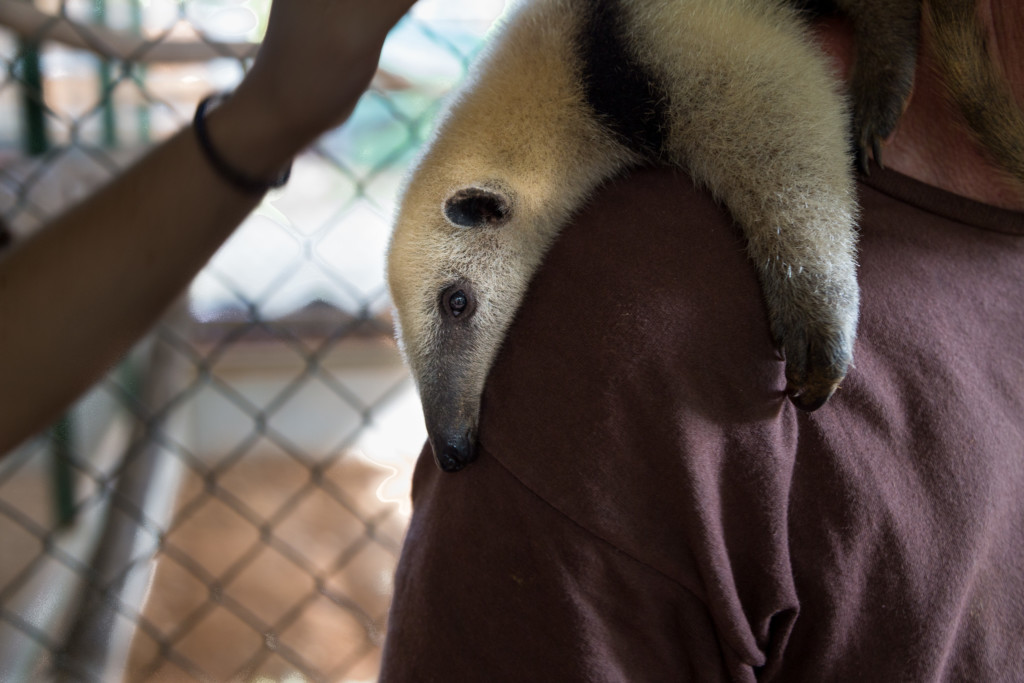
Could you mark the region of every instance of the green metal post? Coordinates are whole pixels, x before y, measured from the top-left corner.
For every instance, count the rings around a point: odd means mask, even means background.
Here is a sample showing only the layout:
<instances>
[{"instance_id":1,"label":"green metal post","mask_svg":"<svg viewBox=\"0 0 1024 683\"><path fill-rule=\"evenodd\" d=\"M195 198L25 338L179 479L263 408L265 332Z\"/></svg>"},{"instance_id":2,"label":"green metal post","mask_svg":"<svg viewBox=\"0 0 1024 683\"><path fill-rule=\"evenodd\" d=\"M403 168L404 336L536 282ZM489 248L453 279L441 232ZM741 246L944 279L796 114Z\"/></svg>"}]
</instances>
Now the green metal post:
<instances>
[{"instance_id":1,"label":"green metal post","mask_svg":"<svg viewBox=\"0 0 1024 683\"><path fill-rule=\"evenodd\" d=\"M40 61L40 47L38 43L22 41L20 47L23 121L25 125L23 139L25 153L30 156L41 156L49 150L50 144L46 129L45 108L43 101L43 78ZM74 479L70 461L72 437L74 431L72 415L68 412L51 428L53 475L52 487L57 519L61 526L71 525L74 517L74 502L73 497Z\"/></svg>"},{"instance_id":2,"label":"green metal post","mask_svg":"<svg viewBox=\"0 0 1024 683\"><path fill-rule=\"evenodd\" d=\"M104 147L111 148L117 145L117 136L116 113L112 103L112 66L109 59L101 59L98 69L102 99L101 108L102 131L101 142ZM93 17L97 24L104 25L106 21L106 0L92 0Z\"/></svg>"},{"instance_id":3,"label":"green metal post","mask_svg":"<svg viewBox=\"0 0 1024 683\"><path fill-rule=\"evenodd\" d=\"M35 156L45 154L49 147L45 123L45 109L43 103L43 87L38 43L20 42L20 52L23 120L25 126L23 140L26 155Z\"/></svg>"},{"instance_id":4,"label":"green metal post","mask_svg":"<svg viewBox=\"0 0 1024 683\"><path fill-rule=\"evenodd\" d=\"M68 412L55 423L51 430L52 447L54 468L53 473L53 491L58 524L63 527L71 526L75 518L74 495L74 478L71 463L74 439L74 421L72 412Z\"/></svg>"},{"instance_id":5,"label":"green metal post","mask_svg":"<svg viewBox=\"0 0 1024 683\"><path fill-rule=\"evenodd\" d=\"M150 142L150 128L151 124L150 115L150 109L148 103L139 104L137 111L137 115L139 142L145 145ZM141 34L142 28L142 0L132 0L131 5L131 24L133 31L137 34ZM139 79L144 82L146 75L145 66L137 62L133 67Z\"/></svg>"},{"instance_id":6,"label":"green metal post","mask_svg":"<svg viewBox=\"0 0 1024 683\"><path fill-rule=\"evenodd\" d=\"M41 156L49 150L50 145L46 129L45 112L43 101L43 79L40 61L39 43L21 42L20 51L23 120L25 125L23 139L25 153L30 156ZM74 431L72 415L68 412L51 429L52 443L53 480L52 484L57 520L62 526L71 525L74 517L74 503L73 496L74 480L70 460L72 437Z\"/></svg>"}]
</instances>

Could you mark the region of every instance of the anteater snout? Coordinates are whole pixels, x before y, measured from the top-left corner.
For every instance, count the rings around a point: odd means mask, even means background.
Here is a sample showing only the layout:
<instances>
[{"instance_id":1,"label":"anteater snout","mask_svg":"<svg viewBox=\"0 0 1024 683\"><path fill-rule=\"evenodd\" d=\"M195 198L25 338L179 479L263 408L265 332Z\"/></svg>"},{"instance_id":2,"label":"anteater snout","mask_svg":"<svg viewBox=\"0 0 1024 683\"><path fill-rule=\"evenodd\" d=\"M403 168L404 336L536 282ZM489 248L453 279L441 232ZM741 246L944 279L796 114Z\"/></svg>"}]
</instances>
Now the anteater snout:
<instances>
[{"instance_id":1,"label":"anteater snout","mask_svg":"<svg viewBox=\"0 0 1024 683\"><path fill-rule=\"evenodd\" d=\"M431 435L430 440L435 460L440 469L446 472L456 472L462 469L476 459L477 455L474 435L467 433L448 435L443 434Z\"/></svg>"}]
</instances>

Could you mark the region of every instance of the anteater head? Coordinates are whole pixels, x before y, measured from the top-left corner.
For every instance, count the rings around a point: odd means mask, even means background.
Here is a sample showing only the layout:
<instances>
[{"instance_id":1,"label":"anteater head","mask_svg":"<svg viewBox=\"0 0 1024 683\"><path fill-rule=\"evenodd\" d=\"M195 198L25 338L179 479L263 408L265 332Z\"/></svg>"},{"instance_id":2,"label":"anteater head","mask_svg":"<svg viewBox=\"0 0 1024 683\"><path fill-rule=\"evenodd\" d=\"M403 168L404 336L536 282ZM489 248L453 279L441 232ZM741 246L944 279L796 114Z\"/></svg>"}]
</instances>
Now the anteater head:
<instances>
[{"instance_id":1,"label":"anteater head","mask_svg":"<svg viewBox=\"0 0 1024 683\"><path fill-rule=\"evenodd\" d=\"M440 182L435 178L414 178L405 194L388 254L388 280L396 310L399 343L419 389L429 438L437 464L445 471L458 471L475 459L480 400L486 378L543 248L538 242L526 206L506 183L487 178L461 183Z\"/></svg>"}]
</instances>

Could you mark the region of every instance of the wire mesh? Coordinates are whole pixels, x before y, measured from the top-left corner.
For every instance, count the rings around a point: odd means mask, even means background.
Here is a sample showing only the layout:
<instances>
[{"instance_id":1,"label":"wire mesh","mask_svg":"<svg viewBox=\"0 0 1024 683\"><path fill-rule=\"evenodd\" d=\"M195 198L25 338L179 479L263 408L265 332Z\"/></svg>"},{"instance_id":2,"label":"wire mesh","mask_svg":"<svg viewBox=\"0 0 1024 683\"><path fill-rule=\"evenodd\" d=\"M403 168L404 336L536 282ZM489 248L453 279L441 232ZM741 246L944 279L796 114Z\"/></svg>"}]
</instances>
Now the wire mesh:
<instances>
[{"instance_id":1,"label":"wire mesh","mask_svg":"<svg viewBox=\"0 0 1024 683\"><path fill-rule=\"evenodd\" d=\"M462 76L504 2L422 0L388 38L377 78L346 126L327 135L296 161L289 185L267 197L154 331L54 427L0 458L0 680L365 681L376 677L394 567L407 521L409 468L424 438L418 403L393 343L382 259L403 172L427 136L442 97ZM245 74L265 25L270 0L0 0L0 244L24 238L189 120L197 100L209 92L229 89Z\"/></svg>"}]
</instances>

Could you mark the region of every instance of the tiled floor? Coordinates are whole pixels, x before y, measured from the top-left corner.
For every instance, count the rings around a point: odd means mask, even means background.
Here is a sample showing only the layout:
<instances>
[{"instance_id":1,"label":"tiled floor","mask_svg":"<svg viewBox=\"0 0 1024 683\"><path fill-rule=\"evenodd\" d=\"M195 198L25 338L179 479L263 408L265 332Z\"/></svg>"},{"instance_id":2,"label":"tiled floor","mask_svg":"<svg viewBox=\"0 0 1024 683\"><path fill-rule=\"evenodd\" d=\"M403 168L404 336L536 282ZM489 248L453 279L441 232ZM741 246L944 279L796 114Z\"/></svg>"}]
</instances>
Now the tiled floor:
<instances>
[{"instance_id":1,"label":"tiled floor","mask_svg":"<svg viewBox=\"0 0 1024 683\"><path fill-rule=\"evenodd\" d=\"M394 570L409 512L408 493L412 460L422 441L418 403L411 385L401 385L404 372L394 352L384 362L356 355L350 367L336 362L322 366L374 408L363 423L322 409L323 397L296 394L296 404L274 413L267 426L275 433L253 438L253 420L231 433L230 410L199 395L188 404L179 425L162 433L192 459L167 455L174 477L158 476L158 486L177 498L170 518L152 517L165 532L162 548L151 561L152 575L141 609L142 625L127 623L123 638L132 638L124 681L373 681L376 677ZM0 485L0 502L19 516L0 515L0 590L28 572L34 576L24 610L11 600L3 605L48 634L48 640L30 643L43 659L25 652L24 662L0 662L0 681L6 671L41 672L51 665L46 654L59 648L78 604L65 599L57 617L48 621L32 617L37 595L55 596L54 585L43 581L40 562L66 573L64 565L52 559L38 534L55 528L50 457L45 440L28 452L5 459ZM224 362L215 367L218 377L247 399L256 403L262 390L272 396L291 378L263 353L256 361L246 356L236 372ZM93 547L60 533L53 542L88 566ZM335 449L320 446L359 428L351 449L334 458ZM102 493L93 481L79 474L76 501L80 502ZM6 623L0 631L0 646L18 647L24 635ZM104 523L103 506L88 506L95 538ZM360 453L369 452L389 466L373 463ZM104 471L118 464L115 456L103 464ZM251 445L242 452L234 451L240 440ZM129 599L125 614L135 609L135 597ZM404 386L397 394L389 387Z\"/></svg>"},{"instance_id":2,"label":"tiled floor","mask_svg":"<svg viewBox=\"0 0 1024 683\"><path fill-rule=\"evenodd\" d=\"M261 458L257 453L235 464L225 488L264 518L277 517L263 533L219 498L207 496L198 477L187 480L179 498L183 506L198 500L194 513L167 535L164 549L156 556L156 570L143 613L165 650L143 628L136 632L126 678L132 681L192 680L190 664L217 681L295 680L367 681L375 679L391 589L391 579L406 520L396 504L379 501L375 492L390 472L357 457L346 457L324 474L324 489L297 475L291 462L278 456ZM298 504L288 504L289 488L296 490ZM324 491L336 487L346 504Z\"/></svg>"}]
</instances>

